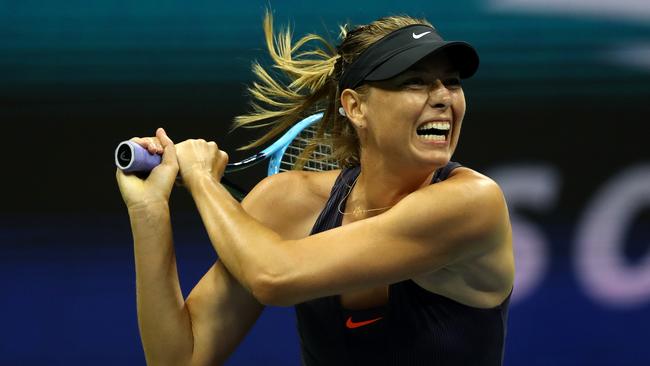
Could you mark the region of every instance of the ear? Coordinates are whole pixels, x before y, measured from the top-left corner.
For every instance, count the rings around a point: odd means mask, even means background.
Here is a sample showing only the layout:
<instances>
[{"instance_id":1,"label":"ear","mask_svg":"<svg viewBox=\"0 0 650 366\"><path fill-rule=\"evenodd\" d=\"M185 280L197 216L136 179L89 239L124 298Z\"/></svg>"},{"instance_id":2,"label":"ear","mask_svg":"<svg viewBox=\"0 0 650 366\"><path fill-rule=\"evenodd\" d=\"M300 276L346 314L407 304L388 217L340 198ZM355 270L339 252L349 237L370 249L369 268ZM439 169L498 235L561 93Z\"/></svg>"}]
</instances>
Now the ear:
<instances>
[{"instance_id":1,"label":"ear","mask_svg":"<svg viewBox=\"0 0 650 366\"><path fill-rule=\"evenodd\" d=\"M345 89L341 94L340 100L342 108L345 112L345 116L358 128L362 128L366 125L365 120L364 108L362 108L362 98L360 94L355 91L351 89Z\"/></svg>"}]
</instances>

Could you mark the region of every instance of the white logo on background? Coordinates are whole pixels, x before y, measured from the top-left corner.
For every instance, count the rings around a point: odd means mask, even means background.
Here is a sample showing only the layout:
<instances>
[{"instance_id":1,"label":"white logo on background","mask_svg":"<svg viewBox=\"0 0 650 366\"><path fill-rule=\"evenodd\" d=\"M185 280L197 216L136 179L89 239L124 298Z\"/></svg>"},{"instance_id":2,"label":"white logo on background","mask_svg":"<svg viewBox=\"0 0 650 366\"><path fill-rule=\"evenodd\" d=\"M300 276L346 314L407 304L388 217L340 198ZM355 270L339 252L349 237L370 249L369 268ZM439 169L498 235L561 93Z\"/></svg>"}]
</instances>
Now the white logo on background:
<instances>
[{"instance_id":1,"label":"white logo on background","mask_svg":"<svg viewBox=\"0 0 650 366\"><path fill-rule=\"evenodd\" d=\"M418 34L413 33L412 35L414 39L418 39L422 37L427 34L431 33L431 31L426 31L428 32L425 32Z\"/></svg>"}]
</instances>

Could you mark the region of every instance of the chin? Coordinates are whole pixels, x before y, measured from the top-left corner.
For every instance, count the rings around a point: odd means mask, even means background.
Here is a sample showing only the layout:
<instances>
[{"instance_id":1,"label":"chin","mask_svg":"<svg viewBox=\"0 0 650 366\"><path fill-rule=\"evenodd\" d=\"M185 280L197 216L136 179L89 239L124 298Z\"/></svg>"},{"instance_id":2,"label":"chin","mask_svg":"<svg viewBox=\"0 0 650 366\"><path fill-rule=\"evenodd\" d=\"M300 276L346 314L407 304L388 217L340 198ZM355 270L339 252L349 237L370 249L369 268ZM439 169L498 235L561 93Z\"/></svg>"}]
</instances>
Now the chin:
<instances>
[{"instance_id":1,"label":"chin","mask_svg":"<svg viewBox=\"0 0 650 366\"><path fill-rule=\"evenodd\" d=\"M448 164L451 159L451 154L448 152L437 152L434 154L427 154L429 155L420 160L422 166L428 169L436 169L444 166Z\"/></svg>"}]
</instances>

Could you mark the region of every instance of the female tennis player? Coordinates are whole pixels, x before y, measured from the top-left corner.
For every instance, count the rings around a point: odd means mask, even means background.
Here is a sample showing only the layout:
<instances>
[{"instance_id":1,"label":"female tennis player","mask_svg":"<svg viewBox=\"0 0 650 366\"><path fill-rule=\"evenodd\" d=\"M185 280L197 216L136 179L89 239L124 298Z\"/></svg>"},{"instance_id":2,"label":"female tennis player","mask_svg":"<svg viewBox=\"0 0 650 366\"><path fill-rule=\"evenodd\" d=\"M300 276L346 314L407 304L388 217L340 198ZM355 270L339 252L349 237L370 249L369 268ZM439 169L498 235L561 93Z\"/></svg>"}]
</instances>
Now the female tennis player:
<instances>
[{"instance_id":1,"label":"female tennis player","mask_svg":"<svg viewBox=\"0 0 650 366\"><path fill-rule=\"evenodd\" d=\"M192 139L175 145L161 128L154 138L135 139L141 146L163 155L163 162L145 180L117 171L117 179L130 216L135 245L138 321L148 364L207 365L223 363L252 326L265 305L295 306L304 365L502 365L509 299L513 285L514 269L509 218L502 192L493 180L450 160L457 145L466 108L461 79L472 76L479 65L475 49L467 43L444 41L434 27L425 20L393 15L342 33L341 45L332 48L323 38L309 34L293 45L289 31L281 31L276 39L269 13L263 25L274 68L284 73L285 81L255 63L254 72L261 80L251 87L255 111L236 120L237 126L273 123L273 129L256 144L268 141L305 115L324 109L320 129L334 146L333 156L344 169L324 172L291 171L263 179L240 205L219 182L228 156L213 142ZM178 172L194 200L219 259L184 300L177 277L168 202ZM319 47L305 46L319 41Z\"/></svg>"}]
</instances>

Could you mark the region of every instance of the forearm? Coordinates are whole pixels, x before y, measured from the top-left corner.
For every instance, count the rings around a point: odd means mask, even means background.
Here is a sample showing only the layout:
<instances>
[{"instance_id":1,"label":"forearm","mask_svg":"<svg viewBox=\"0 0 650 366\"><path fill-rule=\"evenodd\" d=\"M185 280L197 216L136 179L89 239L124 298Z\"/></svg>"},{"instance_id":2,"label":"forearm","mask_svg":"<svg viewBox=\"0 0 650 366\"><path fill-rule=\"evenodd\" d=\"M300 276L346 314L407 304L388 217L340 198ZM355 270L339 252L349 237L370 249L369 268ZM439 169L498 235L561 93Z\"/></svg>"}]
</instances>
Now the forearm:
<instances>
[{"instance_id":1,"label":"forearm","mask_svg":"<svg viewBox=\"0 0 650 366\"><path fill-rule=\"evenodd\" d=\"M134 242L136 278L136 291L138 322L144 351L149 365L170 364L188 364L192 354L193 338L190 318L184 302L178 279L169 210L167 203L161 203L151 207L130 208L129 212Z\"/></svg>"},{"instance_id":2,"label":"forearm","mask_svg":"<svg viewBox=\"0 0 650 366\"><path fill-rule=\"evenodd\" d=\"M246 213L242 207L217 180L206 174L193 178L190 189L211 241L221 260L235 278L261 301L260 295L259 291L265 281L271 281L284 273L289 266L286 246L282 245L282 239L279 234L261 224Z\"/></svg>"}]
</instances>

